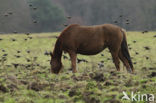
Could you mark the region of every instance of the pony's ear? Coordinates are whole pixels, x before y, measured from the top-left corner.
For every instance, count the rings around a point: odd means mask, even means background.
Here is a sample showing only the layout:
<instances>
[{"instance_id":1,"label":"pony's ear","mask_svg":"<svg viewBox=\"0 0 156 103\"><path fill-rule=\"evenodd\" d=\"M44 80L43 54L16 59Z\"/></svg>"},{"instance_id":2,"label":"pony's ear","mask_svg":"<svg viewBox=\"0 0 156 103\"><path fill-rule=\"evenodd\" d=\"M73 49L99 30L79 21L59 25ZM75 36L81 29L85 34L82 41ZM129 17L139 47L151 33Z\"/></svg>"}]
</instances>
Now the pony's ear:
<instances>
[{"instance_id":1,"label":"pony's ear","mask_svg":"<svg viewBox=\"0 0 156 103\"><path fill-rule=\"evenodd\" d=\"M53 57L52 51L51 53L50 51L50 56Z\"/></svg>"}]
</instances>

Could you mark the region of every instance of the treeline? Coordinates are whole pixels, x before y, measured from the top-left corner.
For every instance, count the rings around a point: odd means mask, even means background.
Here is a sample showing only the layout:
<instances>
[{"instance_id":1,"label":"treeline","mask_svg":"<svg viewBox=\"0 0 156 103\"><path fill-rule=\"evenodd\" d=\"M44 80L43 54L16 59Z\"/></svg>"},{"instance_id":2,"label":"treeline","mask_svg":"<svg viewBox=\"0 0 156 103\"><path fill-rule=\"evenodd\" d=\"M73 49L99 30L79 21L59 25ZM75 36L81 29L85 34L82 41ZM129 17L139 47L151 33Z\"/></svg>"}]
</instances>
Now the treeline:
<instances>
[{"instance_id":1,"label":"treeline","mask_svg":"<svg viewBox=\"0 0 156 103\"><path fill-rule=\"evenodd\" d=\"M59 31L65 27L63 26L67 24L76 23L86 25L95 25L99 24L110 23L118 25L128 30L156 30L156 1L154 0L1 0L0 5L0 33L19 32L48 32ZM71 19L67 19L68 16L71 16Z\"/></svg>"},{"instance_id":2,"label":"treeline","mask_svg":"<svg viewBox=\"0 0 156 103\"><path fill-rule=\"evenodd\" d=\"M61 8L63 8L66 14L72 16L74 20L71 22L77 22L82 24L91 25L107 23L111 23L119 25L129 30L156 30L156 0L52 0L56 2L55 3L59 4Z\"/></svg>"},{"instance_id":3,"label":"treeline","mask_svg":"<svg viewBox=\"0 0 156 103\"><path fill-rule=\"evenodd\" d=\"M50 32L62 30L63 26L62 24L65 22L65 17L63 9L60 8L56 5L50 0L10 0L1 0L0 3L0 33L8 33L12 32L14 33L25 32L23 33L32 32Z\"/></svg>"}]
</instances>

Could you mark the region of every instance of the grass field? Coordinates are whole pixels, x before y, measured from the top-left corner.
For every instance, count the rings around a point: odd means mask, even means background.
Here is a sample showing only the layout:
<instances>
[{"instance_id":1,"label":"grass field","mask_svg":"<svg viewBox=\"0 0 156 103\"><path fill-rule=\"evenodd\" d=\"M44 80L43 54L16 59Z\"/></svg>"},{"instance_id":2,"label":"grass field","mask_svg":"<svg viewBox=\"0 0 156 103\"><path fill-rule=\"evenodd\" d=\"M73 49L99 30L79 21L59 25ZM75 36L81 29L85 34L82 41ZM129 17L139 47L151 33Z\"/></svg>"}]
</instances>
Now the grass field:
<instances>
[{"instance_id":1,"label":"grass field","mask_svg":"<svg viewBox=\"0 0 156 103\"><path fill-rule=\"evenodd\" d=\"M50 73L50 59L49 52L53 50L56 38L60 33L49 33L35 34L25 35L27 34L0 35L0 103L147 103L144 97L144 101L138 101L122 100L123 91L127 92L130 97L132 91L137 94L148 94L152 94L156 97L156 37L156 32L150 32L142 34L141 32L128 32L127 37L129 48L133 63L136 74L128 74L125 69L121 62L121 71L117 72L114 65L110 54L107 49L97 55L91 56L78 55L79 63L77 63L78 67L78 72L74 74L71 71L70 63L68 54L63 54L62 61L64 65L63 69L59 75L55 75ZM82 59L88 62L80 62Z\"/></svg>"}]
</instances>

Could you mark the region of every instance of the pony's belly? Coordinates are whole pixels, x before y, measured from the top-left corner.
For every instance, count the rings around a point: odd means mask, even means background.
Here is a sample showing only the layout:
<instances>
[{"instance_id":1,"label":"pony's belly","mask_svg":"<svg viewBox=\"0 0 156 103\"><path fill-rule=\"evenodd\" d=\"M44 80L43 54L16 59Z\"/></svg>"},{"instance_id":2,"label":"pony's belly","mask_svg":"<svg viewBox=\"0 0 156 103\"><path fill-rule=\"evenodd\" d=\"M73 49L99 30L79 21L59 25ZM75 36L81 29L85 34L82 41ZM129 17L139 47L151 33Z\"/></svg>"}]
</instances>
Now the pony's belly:
<instances>
[{"instance_id":1,"label":"pony's belly","mask_svg":"<svg viewBox=\"0 0 156 103\"><path fill-rule=\"evenodd\" d=\"M79 53L77 54L88 55L95 55L101 52L102 51L94 52L89 52L81 51L76 53Z\"/></svg>"},{"instance_id":2,"label":"pony's belly","mask_svg":"<svg viewBox=\"0 0 156 103\"><path fill-rule=\"evenodd\" d=\"M78 54L87 55L95 55L103 51L105 49L103 48L96 49L98 48L94 49L86 50L84 49L80 50L80 48L77 52Z\"/></svg>"},{"instance_id":3,"label":"pony's belly","mask_svg":"<svg viewBox=\"0 0 156 103\"><path fill-rule=\"evenodd\" d=\"M105 46L104 43L99 41L97 44L97 42L91 43L87 43L82 45L78 47L77 52L77 53L85 55L94 55L99 53L105 49L106 48L106 44Z\"/></svg>"}]
</instances>

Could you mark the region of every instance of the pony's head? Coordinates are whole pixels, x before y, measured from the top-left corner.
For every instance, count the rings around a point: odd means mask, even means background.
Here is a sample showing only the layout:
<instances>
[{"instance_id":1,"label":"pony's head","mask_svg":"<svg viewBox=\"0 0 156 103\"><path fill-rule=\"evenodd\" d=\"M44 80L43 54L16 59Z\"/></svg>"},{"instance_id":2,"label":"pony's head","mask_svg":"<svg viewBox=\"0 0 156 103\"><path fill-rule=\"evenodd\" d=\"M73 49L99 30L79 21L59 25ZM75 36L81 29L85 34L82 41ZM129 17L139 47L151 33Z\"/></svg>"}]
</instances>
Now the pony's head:
<instances>
[{"instance_id":1,"label":"pony's head","mask_svg":"<svg viewBox=\"0 0 156 103\"><path fill-rule=\"evenodd\" d=\"M51 64L51 72L57 74L59 73L62 67L62 64L60 59L52 55L54 54L50 53L51 57L50 66Z\"/></svg>"}]
</instances>

